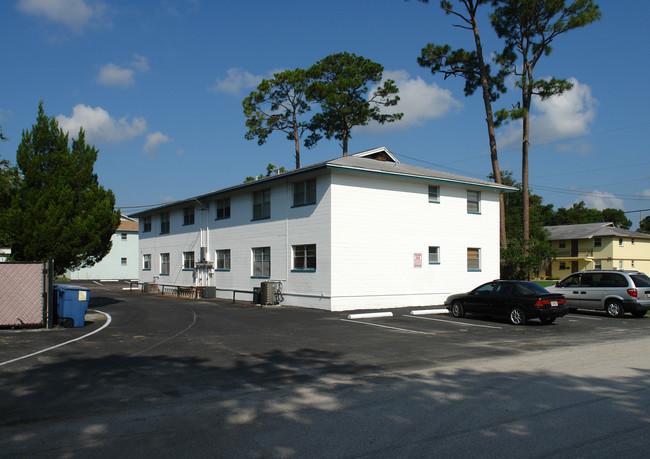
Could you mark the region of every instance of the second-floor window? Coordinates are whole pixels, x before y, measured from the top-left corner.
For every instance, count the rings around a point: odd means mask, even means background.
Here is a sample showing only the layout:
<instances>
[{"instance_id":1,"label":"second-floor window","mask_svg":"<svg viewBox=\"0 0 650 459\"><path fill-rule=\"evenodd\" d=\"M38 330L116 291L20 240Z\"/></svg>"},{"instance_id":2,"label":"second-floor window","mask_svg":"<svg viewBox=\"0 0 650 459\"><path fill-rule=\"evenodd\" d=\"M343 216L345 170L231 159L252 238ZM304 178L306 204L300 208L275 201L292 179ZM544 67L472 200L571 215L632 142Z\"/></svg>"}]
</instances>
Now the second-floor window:
<instances>
[{"instance_id":1,"label":"second-floor window","mask_svg":"<svg viewBox=\"0 0 650 459\"><path fill-rule=\"evenodd\" d=\"M148 217L144 217L142 221L143 221L143 232L151 232L152 227L151 222L151 218L150 216Z\"/></svg>"},{"instance_id":2,"label":"second-floor window","mask_svg":"<svg viewBox=\"0 0 650 459\"><path fill-rule=\"evenodd\" d=\"M601 247L602 243L601 238L594 238L594 247Z\"/></svg>"},{"instance_id":3,"label":"second-floor window","mask_svg":"<svg viewBox=\"0 0 650 459\"><path fill-rule=\"evenodd\" d=\"M271 214L271 203L270 199L271 195L271 189L267 189L263 190L257 191L253 194L253 220L266 219L270 218Z\"/></svg>"},{"instance_id":4,"label":"second-floor window","mask_svg":"<svg viewBox=\"0 0 650 459\"><path fill-rule=\"evenodd\" d=\"M230 198L221 199L216 201L216 218L217 220L230 218L231 212L230 202Z\"/></svg>"},{"instance_id":5,"label":"second-floor window","mask_svg":"<svg viewBox=\"0 0 650 459\"><path fill-rule=\"evenodd\" d=\"M480 201L481 195L480 191L476 191L468 190L467 193L467 213L480 213Z\"/></svg>"},{"instance_id":6,"label":"second-floor window","mask_svg":"<svg viewBox=\"0 0 650 459\"><path fill-rule=\"evenodd\" d=\"M160 215L161 220L160 233L162 234L171 232L170 231L170 217L169 213L164 213Z\"/></svg>"},{"instance_id":7,"label":"second-floor window","mask_svg":"<svg viewBox=\"0 0 650 459\"><path fill-rule=\"evenodd\" d=\"M296 182L293 185L293 206L300 206L314 204L316 203L316 179L312 178L304 181Z\"/></svg>"},{"instance_id":8,"label":"second-floor window","mask_svg":"<svg viewBox=\"0 0 650 459\"><path fill-rule=\"evenodd\" d=\"M188 207L184 208L184 216L183 225L193 225L195 221L195 211L194 207Z\"/></svg>"},{"instance_id":9,"label":"second-floor window","mask_svg":"<svg viewBox=\"0 0 650 459\"><path fill-rule=\"evenodd\" d=\"M429 202L432 203L439 203L440 201L440 187L438 186L430 186L432 185L428 186L428 192Z\"/></svg>"}]
</instances>

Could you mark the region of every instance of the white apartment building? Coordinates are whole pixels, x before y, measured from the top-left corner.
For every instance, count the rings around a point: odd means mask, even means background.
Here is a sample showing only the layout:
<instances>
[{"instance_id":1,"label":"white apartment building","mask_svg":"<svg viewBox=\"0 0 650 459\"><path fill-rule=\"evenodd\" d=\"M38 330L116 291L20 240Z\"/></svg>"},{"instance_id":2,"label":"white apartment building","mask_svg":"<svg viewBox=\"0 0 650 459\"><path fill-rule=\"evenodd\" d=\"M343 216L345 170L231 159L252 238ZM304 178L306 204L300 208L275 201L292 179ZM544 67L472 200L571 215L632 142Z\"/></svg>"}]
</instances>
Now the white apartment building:
<instances>
[{"instance_id":1,"label":"white apartment building","mask_svg":"<svg viewBox=\"0 0 650 459\"><path fill-rule=\"evenodd\" d=\"M468 290L483 282L498 278L500 265L499 230L499 193L515 189L494 183L403 164L385 146L164 205L134 214L139 220L139 281L188 286L214 286L219 297L232 298L232 290L251 291L265 280L282 280L284 287L284 304L338 311L442 304L449 294Z\"/></svg>"}]
</instances>

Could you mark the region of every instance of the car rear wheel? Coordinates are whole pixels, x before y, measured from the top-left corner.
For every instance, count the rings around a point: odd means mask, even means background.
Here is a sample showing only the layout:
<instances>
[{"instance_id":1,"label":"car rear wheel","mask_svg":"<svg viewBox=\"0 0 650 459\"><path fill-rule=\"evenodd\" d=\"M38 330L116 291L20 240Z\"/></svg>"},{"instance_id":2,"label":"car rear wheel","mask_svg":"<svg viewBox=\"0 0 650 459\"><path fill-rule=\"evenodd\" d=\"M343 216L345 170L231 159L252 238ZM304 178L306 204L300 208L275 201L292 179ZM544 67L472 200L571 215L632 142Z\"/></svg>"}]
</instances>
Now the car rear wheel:
<instances>
[{"instance_id":1,"label":"car rear wheel","mask_svg":"<svg viewBox=\"0 0 650 459\"><path fill-rule=\"evenodd\" d=\"M522 325L526 323L526 318L524 310L520 307L514 307L510 312L509 318L511 323L515 325Z\"/></svg>"},{"instance_id":2,"label":"car rear wheel","mask_svg":"<svg viewBox=\"0 0 650 459\"><path fill-rule=\"evenodd\" d=\"M632 314L633 316L638 318L642 317L646 315L647 311L643 310L644 311L636 311L632 312Z\"/></svg>"},{"instance_id":3,"label":"car rear wheel","mask_svg":"<svg viewBox=\"0 0 650 459\"><path fill-rule=\"evenodd\" d=\"M555 320L557 318L553 317L541 317L540 319L543 324L552 324Z\"/></svg>"},{"instance_id":4,"label":"car rear wheel","mask_svg":"<svg viewBox=\"0 0 650 459\"><path fill-rule=\"evenodd\" d=\"M464 316L465 315L465 311L463 306L461 302L459 301L454 301L451 306L451 314L455 317L460 318Z\"/></svg>"},{"instance_id":5,"label":"car rear wheel","mask_svg":"<svg viewBox=\"0 0 650 459\"><path fill-rule=\"evenodd\" d=\"M606 304L606 311L609 316L619 318L623 316L624 314L624 310L622 305L618 301L612 300L608 300Z\"/></svg>"}]
</instances>

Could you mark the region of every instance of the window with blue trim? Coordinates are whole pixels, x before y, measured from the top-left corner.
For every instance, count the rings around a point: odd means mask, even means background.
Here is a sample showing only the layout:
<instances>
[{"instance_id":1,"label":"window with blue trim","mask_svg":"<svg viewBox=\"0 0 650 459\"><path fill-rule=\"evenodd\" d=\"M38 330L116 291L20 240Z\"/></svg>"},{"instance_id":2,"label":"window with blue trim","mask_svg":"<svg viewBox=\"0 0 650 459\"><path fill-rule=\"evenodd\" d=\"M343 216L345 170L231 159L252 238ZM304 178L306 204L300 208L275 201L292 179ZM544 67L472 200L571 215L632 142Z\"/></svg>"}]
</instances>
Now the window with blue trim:
<instances>
[{"instance_id":1,"label":"window with blue trim","mask_svg":"<svg viewBox=\"0 0 650 459\"><path fill-rule=\"evenodd\" d=\"M168 253L161 253L160 256L160 275L169 275L170 273L170 254Z\"/></svg>"},{"instance_id":2,"label":"window with blue trim","mask_svg":"<svg viewBox=\"0 0 650 459\"><path fill-rule=\"evenodd\" d=\"M230 253L231 253L230 249L226 249L222 250L216 250L216 258L217 264L216 269L220 271L229 271L231 267L231 257Z\"/></svg>"},{"instance_id":3,"label":"window with blue trim","mask_svg":"<svg viewBox=\"0 0 650 459\"><path fill-rule=\"evenodd\" d=\"M184 208L184 215L183 226L192 225L195 223L195 211L194 207L188 207Z\"/></svg>"},{"instance_id":4,"label":"window with blue trim","mask_svg":"<svg viewBox=\"0 0 650 459\"><path fill-rule=\"evenodd\" d=\"M293 265L292 269L296 271L316 271L316 244L307 244L305 245L295 245L292 247L293 251Z\"/></svg>"},{"instance_id":5,"label":"window with blue trim","mask_svg":"<svg viewBox=\"0 0 650 459\"><path fill-rule=\"evenodd\" d=\"M186 270L193 270L194 268L194 259L195 255L194 252L183 252L183 269Z\"/></svg>"},{"instance_id":6,"label":"window with blue trim","mask_svg":"<svg viewBox=\"0 0 650 459\"><path fill-rule=\"evenodd\" d=\"M252 251L253 262L252 265L252 277L270 277L270 268L271 264L270 255L270 247L262 247L258 248L253 248Z\"/></svg>"},{"instance_id":7,"label":"window with blue trim","mask_svg":"<svg viewBox=\"0 0 650 459\"><path fill-rule=\"evenodd\" d=\"M268 189L253 192L253 220L266 219L270 218L271 214L271 203L270 199L272 190Z\"/></svg>"},{"instance_id":8,"label":"window with blue trim","mask_svg":"<svg viewBox=\"0 0 650 459\"><path fill-rule=\"evenodd\" d=\"M217 220L230 218L231 212L230 198L221 199L216 201L216 218Z\"/></svg>"},{"instance_id":9,"label":"window with blue trim","mask_svg":"<svg viewBox=\"0 0 650 459\"><path fill-rule=\"evenodd\" d=\"M429 185L428 188L428 194L429 202L432 203L439 203L440 201L440 188L439 186L435 186Z\"/></svg>"},{"instance_id":10,"label":"window with blue trim","mask_svg":"<svg viewBox=\"0 0 650 459\"><path fill-rule=\"evenodd\" d=\"M316 202L316 179L312 178L304 181L296 182L293 185L293 207L315 204Z\"/></svg>"},{"instance_id":11,"label":"window with blue trim","mask_svg":"<svg viewBox=\"0 0 650 459\"><path fill-rule=\"evenodd\" d=\"M429 264L439 264L440 262L440 247L434 246L430 246L429 249Z\"/></svg>"},{"instance_id":12,"label":"window with blue trim","mask_svg":"<svg viewBox=\"0 0 650 459\"><path fill-rule=\"evenodd\" d=\"M480 248L467 248L467 271L481 271L480 256Z\"/></svg>"},{"instance_id":13,"label":"window with blue trim","mask_svg":"<svg viewBox=\"0 0 650 459\"><path fill-rule=\"evenodd\" d=\"M480 191L467 190L467 213L480 213L480 203L481 195Z\"/></svg>"}]
</instances>

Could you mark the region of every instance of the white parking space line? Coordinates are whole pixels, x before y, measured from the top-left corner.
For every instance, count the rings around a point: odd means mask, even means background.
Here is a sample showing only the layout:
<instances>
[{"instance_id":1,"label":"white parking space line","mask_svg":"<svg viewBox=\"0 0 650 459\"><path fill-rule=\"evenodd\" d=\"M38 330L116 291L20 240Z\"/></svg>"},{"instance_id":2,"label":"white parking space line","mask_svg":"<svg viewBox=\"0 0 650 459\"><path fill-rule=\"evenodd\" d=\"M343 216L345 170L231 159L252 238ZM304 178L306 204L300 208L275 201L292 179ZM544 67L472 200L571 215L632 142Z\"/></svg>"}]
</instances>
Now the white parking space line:
<instances>
[{"instance_id":1,"label":"white parking space line","mask_svg":"<svg viewBox=\"0 0 650 459\"><path fill-rule=\"evenodd\" d=\"M105 315L107 319L106 323L103 326L96 330L80 337L70 340L48 348L26 355L21 357L15 358L11 360L0 362L0 366L6 365L14 362L34 356L63 346L86 338L94 334L99 332L105 328L111 323L112 319L110 315L101 311L97 310L95 311Z\"/></svg>"},{"instance_id":2,"label":"white parking space line","mask_svg":"<svg viewBox=\"0 0 650 459\"><path fill-rule=\"evenodd\" d=\"M435 335L435 333L431 332L418 331L414 330L395 327L367 322L357 320L341 319L340 320L348 322L379 327L384 328L400 331L411 333L430 335Z\"/></svg>"},{"instance_id":3,"label":"white parking space line","mask_svg":"<svg viewBox=\"0 0 650 459\"><path fill-rule=\"evenodd\" d=\"M502 327L477 324L449 320L433 318L429 317L425 317L409 315L403 315L406 317L416 319L421 319L435 321L443 322L456 325L464 325L476 327L495 329L502 329Z\"/></svg>"},{"instance_id":4,"label":"white parking space line","mask_svg":"<svg viewBox=\"0 0 650 459\"><path fill-rule=\"evenodd\" d=\"M570 314L569 317L574 318L587 319L591 320L595 320L599 321L604 319L603 318L597 317L593 317L577 314Z\"/></svg>"}]
</instances>

